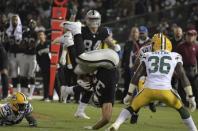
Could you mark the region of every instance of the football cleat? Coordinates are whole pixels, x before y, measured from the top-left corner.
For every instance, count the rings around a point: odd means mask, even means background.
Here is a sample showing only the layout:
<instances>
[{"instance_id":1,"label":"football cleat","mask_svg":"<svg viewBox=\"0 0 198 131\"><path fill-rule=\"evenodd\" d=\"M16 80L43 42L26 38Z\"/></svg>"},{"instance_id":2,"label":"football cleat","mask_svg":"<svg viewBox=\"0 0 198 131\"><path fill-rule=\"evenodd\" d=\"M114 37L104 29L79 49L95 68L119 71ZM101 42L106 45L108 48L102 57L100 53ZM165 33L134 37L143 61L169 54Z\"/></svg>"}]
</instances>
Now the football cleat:
<instances>
[{"instance_id":1,"label":"football cleat","mask_svg":"<svg viewBox=\"0 0 198 131\"><path fill-rule=\"evenodd\" d=\"M110 126L110 127L105 130L106 131L118 131L119 127L119 126L114 123Z\"/></svg>"},{"instance_id":2,"label":"football cleat","mask_svg":"<svg viewBox=\"0 0 198 131\"><path fill-rule=\"evenodd\" d=\"M91 118L84 113L85 112L79 113L81 112L77 112L73 115L77 118L88 119L89 119Z\"/></svg>"},{"instance_id":3,"label":"football cleat","mask_svg":"<svg viewBox=\"0 0 198 131\"><path fill-rule=\"evenodd\" d=\"M131 117L130 122L132 124L136 124L138 119L139 115L135 113L133 113Z\"/></svg>"},{"instance_id":4,"label":"football cleat","mask_svg":"<svg viewBox=\"0 0 198 131\"><path fill-rule=\"evenodd\" d=\"M154 103L149 103L149 108L152 112L156 112L156 107Z\"/></svg>"}]
</instances>

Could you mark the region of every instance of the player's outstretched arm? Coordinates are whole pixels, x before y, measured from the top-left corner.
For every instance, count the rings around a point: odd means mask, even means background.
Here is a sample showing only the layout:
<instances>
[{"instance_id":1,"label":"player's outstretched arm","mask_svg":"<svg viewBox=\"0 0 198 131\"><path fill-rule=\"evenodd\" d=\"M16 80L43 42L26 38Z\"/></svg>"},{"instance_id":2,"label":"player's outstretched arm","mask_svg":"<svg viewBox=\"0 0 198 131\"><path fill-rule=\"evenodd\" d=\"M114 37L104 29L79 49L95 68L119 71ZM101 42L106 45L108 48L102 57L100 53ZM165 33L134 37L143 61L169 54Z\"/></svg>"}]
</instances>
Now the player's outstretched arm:
<instances>
[{"instance_id":1,"label":"player's outstretched arm","mask_svg":"<svg viewBox=\"0 0 198 131\"><path fill-rule=\"evenodd\" d=\"M37 127L37 120L33 117L31 113L30 113L25 116L25 117L28 122L30 127Z\"/></svg>"},{"instance_id":2,"label":"player's outstretched arm","mask_svg":"<svg viewBox=\"0 0 198 131\"><path fill-rule=\"evenodd\" d=\"M189 103L189 107L192 112L196 109L196 105L195 98L193 95L192 88L190 83L185 73L182 63L179 62L176 67L176 72L178 75L181 81L182 87L183 87L188 98L189 99L187 99Z\"/></svg>"},{"instance_id":3,"label":"player's outstretched arm","mask_svg":"<svg viewBox=\"0 0 198 131\"><path fill-rule=\"evenodd\" d=\"M123 101L124 103L124 104L128 105L132 98L132 94L135 89L135 87L136 89L140 78L140 77L146 74L146 70L145 63L142 62L139 66L134 74L134 76L133 76L129 86L128 92Z\"/></svg>"}]
</instances>

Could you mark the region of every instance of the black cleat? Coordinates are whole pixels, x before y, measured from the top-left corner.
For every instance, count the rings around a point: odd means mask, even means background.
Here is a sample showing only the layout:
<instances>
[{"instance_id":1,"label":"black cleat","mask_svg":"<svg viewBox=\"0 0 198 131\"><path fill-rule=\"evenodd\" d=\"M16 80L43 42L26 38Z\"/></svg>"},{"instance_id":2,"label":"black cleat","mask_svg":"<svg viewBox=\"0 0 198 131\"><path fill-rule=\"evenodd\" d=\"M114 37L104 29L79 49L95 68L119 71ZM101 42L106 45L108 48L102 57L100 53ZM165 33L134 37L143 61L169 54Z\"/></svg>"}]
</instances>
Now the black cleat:
<instances>
[{"instance_id":1,"label":"black cleat","mask_svg":"<svg viewBox=\"0 0 198 131\"><path fill-rule=\"evenodd\" d=\"M136 124L138 119L139 115L135 113L133 113L131 117L130 122L132 124Z\"/></svg>"},{"instance_id":2,"label":"black cleat","mask_svg":"<svg viewBox=\"0 0 198 131\"><path fill-rule=\"evenodd\" d=\"M154 103L149 103L149 108L152 112L156 112L156 107Z\"/></svg>"}]
</instances>

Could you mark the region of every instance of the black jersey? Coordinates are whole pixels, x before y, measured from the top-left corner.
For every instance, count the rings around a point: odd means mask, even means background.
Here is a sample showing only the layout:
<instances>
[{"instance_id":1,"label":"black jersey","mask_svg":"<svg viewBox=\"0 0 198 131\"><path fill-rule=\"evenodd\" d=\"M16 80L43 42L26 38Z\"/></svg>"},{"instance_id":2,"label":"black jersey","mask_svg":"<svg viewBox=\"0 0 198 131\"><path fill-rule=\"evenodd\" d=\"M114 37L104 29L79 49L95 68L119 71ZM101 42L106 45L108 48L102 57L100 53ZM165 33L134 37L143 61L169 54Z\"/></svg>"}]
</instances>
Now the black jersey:
<instances>
[{"instance_id":1,"label":"black jersey","mask_svg":"<svg viewBox=\"0 0 198 131\"><path fill-rule=\"evenodd\" d=\"M117 69L111 69L111 70L103 68L99 68L95 76L94 83L93 81L94 85L94 89L93 87L94 91L93 100L94 102L98 102L98 103L100 107L105 103L112 103L113 105L114 101L115 93L116 86L118 82L118 73Z\"/></svg>"},{"instance_id":2,"label":"black jersey","mask_svg":"<svg viewBox=\"0 0 198 131\"><path fill-rule=\"evenodd\" d=\"M36 44L37 35L36 31L28 29L26 29L23 34L23 38L22 43L24 48L25 48L24 52L25 54L34 55L35 54Z\"/></svg>"},{"instance_id":3,"label":"black jersey","mask_svg":"<svg viewBox=\"0 0 198 131\"><path fill-rule=\"evenodd\" d=\"M7 45L8 41L8 37L6 33L6 30L2 27L0 27L0 44L3 45L6 50L7 50L8 46L7 47L8 43Z\"/></svg>"},{"instance_id":4,"label":"black jersey","mask_svg":"<svg viewBox=\"0 0 198 131\"><path fill-rule=\"evenodd\" d=\"M86 26L84 27L82 27L82 34L83 42L85 47L85 51L89 51L93 50L98 49L101 43L109 36L109 32L107 28L103 27L99 27L97 32L96 33L92 33L88 27Z\"/></svg>"}]
</instances>

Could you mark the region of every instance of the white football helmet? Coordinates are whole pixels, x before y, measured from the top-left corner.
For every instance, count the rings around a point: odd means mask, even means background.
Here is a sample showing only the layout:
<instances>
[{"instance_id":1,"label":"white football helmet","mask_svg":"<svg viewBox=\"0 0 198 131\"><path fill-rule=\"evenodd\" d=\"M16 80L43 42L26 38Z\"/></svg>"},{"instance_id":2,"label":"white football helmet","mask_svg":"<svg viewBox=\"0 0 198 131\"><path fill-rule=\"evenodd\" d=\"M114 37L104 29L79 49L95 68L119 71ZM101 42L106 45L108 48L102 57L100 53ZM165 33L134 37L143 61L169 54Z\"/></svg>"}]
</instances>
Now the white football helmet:
<instances>
[{"instance_id":1,"label":"white football helmet","mask_svg":"<svg viewBox=\"0 0 198 131\"><path fill-rule=\"evenodd\" d=\"M85 18L87 26L93 28L98 28L101 24L101 16L99 12L95 10L89 10L87 13Z\"/></svg>"}]
</instances>

